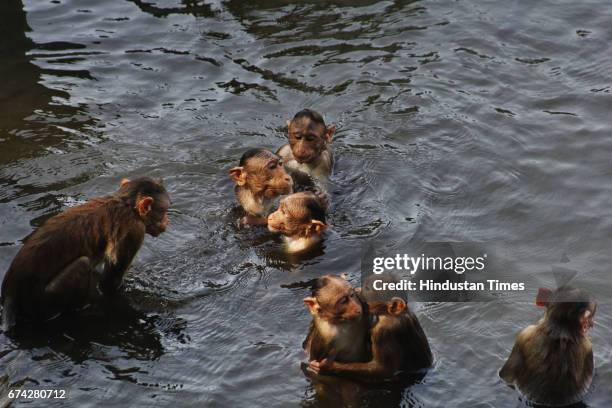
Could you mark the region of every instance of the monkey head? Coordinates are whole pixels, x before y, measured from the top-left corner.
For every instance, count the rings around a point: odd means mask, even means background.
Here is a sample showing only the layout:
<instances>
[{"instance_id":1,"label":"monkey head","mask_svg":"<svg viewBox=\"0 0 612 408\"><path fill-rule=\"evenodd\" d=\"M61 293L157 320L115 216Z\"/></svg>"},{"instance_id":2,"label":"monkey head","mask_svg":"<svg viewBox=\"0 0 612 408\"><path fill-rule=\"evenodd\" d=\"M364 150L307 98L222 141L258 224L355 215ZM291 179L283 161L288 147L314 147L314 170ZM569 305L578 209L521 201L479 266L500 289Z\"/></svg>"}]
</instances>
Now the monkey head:
<instances>
[{"instance_id":1,"label":"monkey head","mask_svg":"<svg viewBox=\"0 0 612 408\"><path fill-rule=\"evenodd\" d=\"M364 311L363 305L354 288L342 277L330 275L326 275L316 280L312 290L312 296L304 298L304 303L308 308L313 317L325 320L334 324L351 321L362 318Z\"/></svg>"},{"instance_id":2,"label":"monkey head","mask_svg":"<svg viewBox=\"0 0 612 408\"><path fill-rule=\"evenodd\" d=\"M554 291L540 287L536 299L536 305L546 308L545 319L558 326L569 329L573 333L579 333L585 336L594 324L594 316L597 308L597 304L593 297L586 291L584 290L567 286L562 286Z\"/></svg>"},{"instance_id":3,"label":"monkey head","mask_svg":"<svg viewBox=\"0 0 612 408\"><path fill-rule=\"evenodd\" d=\"M133 207L145 226L146 233L152 236L157 237L166 230L169 223L167 212L170 205L170 199L168 194L161 181L146 177L143 177L132 180L122 179L118 195L129 203Z\"/></svg>"},{"instance_id":4,"label":"monkey head","mask_svg":"<svg viewBox=\"0 0 612 408\"><path fill-rule=\"evenodd\" d=\"M281 199L277 210L268 216L268 227L270 231L282 233L283 235L291 237L309 237L315 235L320 235L327 227L325 223L326 203L324 198L312 192L298 192Z\"/></svg>"},{"instance_id":5,"label":"monkey head","mask_svg":"<svg viewBox=\"0 0 612 408\"><path fill-rule=\"evenodd\" d=\"M394 317L398 316L402 313L407 310L407 303L402 299L398 297L394 297L387 301L374 301L368 302L368 309L369 313L377 316L386 315Z\"/></svg>"},{"instance_id":6,"label":"monkey head","mask_svg":"<svg viewBox=\"0 0 612 408\"><path fill-rule=\"evenodd\" d=\"M309 109L304 109L296 114L292 120L287 122L289 143L294 157L299 164L308 164L316 162L331 141L336 129L335 125L326 126L325 122L320 114Z\"/></svg>"},{"instance_id":7,"label":"monkey head","mask_svg":"<svg viewBox=\"0 0 612 408\"><path fill-rule=\"evenodd\" d=\"M240 161L240 165L229 170L229 173L237 186L244 187L251 191L254 195L272 198L292 192L293 182L291 178L286 172L282 161L276 154L264 149L251 149L244 153Z\"/></svg>"}]
</instances>

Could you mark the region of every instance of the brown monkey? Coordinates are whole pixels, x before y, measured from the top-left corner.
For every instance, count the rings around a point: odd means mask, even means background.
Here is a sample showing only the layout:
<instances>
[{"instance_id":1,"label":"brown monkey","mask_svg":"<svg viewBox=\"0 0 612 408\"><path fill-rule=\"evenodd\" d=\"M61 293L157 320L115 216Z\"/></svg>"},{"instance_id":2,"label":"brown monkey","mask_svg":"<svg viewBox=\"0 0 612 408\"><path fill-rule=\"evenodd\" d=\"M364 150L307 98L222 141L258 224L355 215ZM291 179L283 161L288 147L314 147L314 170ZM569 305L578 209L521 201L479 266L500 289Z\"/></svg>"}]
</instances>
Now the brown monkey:
<instances>
[{"instance_id":1,"label":"brown monkey","mask_svg":"<svg viewBox=\"0 0 612 408\"><path fill-rule=\"evenodd\" d=\"M71 208L51 218L25 240L24 246L18 252L4 278L2 286L3 319L5 327L9 328L20 321L39 321L49 319L63 312L87 305L102 293L110 293L121 286L124 275L142 244L146 233L156 237L166 230L168 223L167 211L170 204L169 197L161 182L148 178L139 178L132 181L122 180L120 188L115 194L93 199L84 204Z\"/></svg>"},{"instance_id":2,"label":"brown monkey","mask_svg":"<svg viewBox=\"0 0 612 408\"><path fill-rule=\"evenodd\" d=\"M594 365L592 347L588 332L593 325L593 320L596 310L596 303L586 291L562 285L558 290L539 289L535 304L546 308L543 318L535 325L529 326L520 332L509 357L499 374L502 379L509 384L516 385L520 392L534 402L546 404L569 404L581 399L591 384Z\"/></svg>"},{"instance_id":3,"label":"brown monkey","mask_svg":"<svg viewBox=\"0 0 612 408\"><path fill-rule=\"evenodd\" d=\"M320 182L326 182L331 173L333 162L332 154L328 147L336 130L334 125L326 126L323 117L318 113L309 109L304 109L297 113L292 120L287 122L289 144L282 146L277 153L285 162L288 170L297 180L306 176Z\"/></svg>"},{"instance_id":4,"label":"brown monkey","mask_svg":"<svg viewBox=\"0 0 612 408\"><path fill-rule=\"evenodd\" d=\"M305 298L304 303L308 308L313 318L307 337L302 345L309 357L309 361L331 358L339 362L367 361L369 357L368 344L368 320L366 307L358 296L354 288L344 279L338 276L326 275L316 280L312 290L312 296Z\"/></svg>"},{"instance_id":5,"label":"brown monkey","mask_svg":"<svg viewBox=\"0 0 612 408\"><path fill-rule=\"evenodd\" d=\"M325 222L327 202L323 196L310 192L298 192L281 199L277 210L268 216L268 227L270 231L282 233L285 243L286 251L290 253L304 252L320 242L323 231L327 228Z\"/></svg>"},{"instance_id":6,"label":"brown monkey","mask_svg":"<svg viewBox=\"0 0 612 408\"><path fill-rule=\"evenodd\" d=\"M268 214L272 211L278 197L292 192L293 182L285 170L283 162L276 154L264 149L251 149L244 153L238 166L229 170L229 174L236 184L235 191L237 199L247 214L241 221L245 224L266 224Z\"/></svg>"},{"instance_id":7,"label":"brown monkey","mask_svg":"<svg viewBox=\"0 0 612 408\"><path fill-rule=\"evenodd\" d=\"M408 310L406 302L402 298L395 297L388 301L376 301L368 302L368 308L371 319L371 359L366 362L340 362L327 358L320 361L310 361L310 368L317 373L333 373L370 380L388 380L396 378L402 373L414 372L431 366L433 359L427 338L416 316Z\"/></svg>"}]
</instances>

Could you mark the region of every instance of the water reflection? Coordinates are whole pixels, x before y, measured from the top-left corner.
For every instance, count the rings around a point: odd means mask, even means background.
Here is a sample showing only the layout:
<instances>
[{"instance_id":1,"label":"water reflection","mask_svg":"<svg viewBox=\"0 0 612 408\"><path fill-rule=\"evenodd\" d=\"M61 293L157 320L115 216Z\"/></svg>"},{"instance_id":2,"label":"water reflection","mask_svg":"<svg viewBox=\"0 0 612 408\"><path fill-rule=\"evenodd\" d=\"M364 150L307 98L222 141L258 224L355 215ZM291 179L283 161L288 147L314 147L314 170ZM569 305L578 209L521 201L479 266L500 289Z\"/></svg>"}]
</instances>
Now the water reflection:
<instances>
[{"instance_id":1,"label":"water reflection","mask_svg":"<svg viewBox=\"0 0 612 408\"><path fill-rule=\"evenodd\" d=\"M18 0L7 0L0 3L0 34L2 38L0 45L0 77L11 79L4 80L0 92L0 142L3 146L0 150L0 166L13 162L25 157L31 157L60 146L73 136L70 129L75 127L91 126L95 123L86 113L83 107L75 107L63 102L70 98L69 93L63 90L49 88L42 84L42 75L71 76L85 78L91 78L89 71L72 71L57 69L43 69L33 62L34 57L27 54L35 49L52 52L78 50L84 48L83 44L65 43L36 44L25 34L32 31L28 24L22 2ZM0 182L10 184L9 176L0 174Z\"/></svg>"},{"instance_id":2,"label":"water reflection","mask_svg":"<svg viewBox=\"0 0 612 408\"><path fill-rule=\"evenodd\" d=\"M134 308L126 297L120 295L113 298L106 299L101 303L82 311L64 315L40 325L17 327L5 334L11 339L15 347L22 349L38 349L47 347L55 353L69 357L74 363L78 364L90 358L105 360L104 351L105 347L119 347L126 357L141 360L153 360L159 358L164 352L157 326L160 318L154 314L150 316Z\"/></svg>"},{"instance_id":3,"label":"water reflection","mask_svg":"<svg viewBox=\"0 0 612 408\"><path fill-rule=\"evenodd\" d=\"M181 0L180 2L181 6L175 5L176 6L166 7L158 6L156 2L150 2L139 0L127 0L138 6L141 11L148 13L156 17L166 17L172 14L189 14L194 16L207 17L213 16L214 13L209 4L207 4L201 0Z\"/></svg>"},{"instance_id":4,"label":"water reflection","mask_svg":"<svg viewBox=\"0 0 612 408\"><path fill-rule=\"evenodd\" d=\"M334 408L339 406L344 407L395 407L399 406L412 407L418 407L423 405L418 398L410 393L410 387L421 382L425 377L426 373L422 373L405 376L401 381L386 383L365 383L335 376L315 375L308 371L307 366L304 362L301 367L310 383L306 390L306 396L300 405L303 407Z\"/></svg>"}]
</instances>

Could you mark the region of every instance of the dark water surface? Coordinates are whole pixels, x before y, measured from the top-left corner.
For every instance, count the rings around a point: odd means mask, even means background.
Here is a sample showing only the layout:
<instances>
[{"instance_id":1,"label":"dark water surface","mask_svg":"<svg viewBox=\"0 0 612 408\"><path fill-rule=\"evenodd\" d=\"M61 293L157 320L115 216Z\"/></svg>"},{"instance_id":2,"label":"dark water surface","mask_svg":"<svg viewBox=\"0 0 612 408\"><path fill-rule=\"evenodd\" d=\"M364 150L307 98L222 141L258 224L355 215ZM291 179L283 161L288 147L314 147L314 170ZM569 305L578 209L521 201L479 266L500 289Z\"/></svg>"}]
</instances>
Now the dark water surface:
<instances>
[{"instance_id":1,"label":"dark water surface","mask_svg":"<svg viewBox=\"0 0 612 408\"><path fill-rule=\"evenodd\" d=\"M174 201L169 232L157 239L148 238L129 274L125 296L103 316L84 318L48 333L39 331L17 338L0 335L0 399L9 387L67 389L69 405L82 407L115 404L139 406L339 406L341 401L355 406L508 407L520 405L515 392L501 384L496 375L519 330L542 314L533 304L536 287L555 285L551 269L559 265L579 271L579 282L601 300L593 335L597 381L587 404L594 407L612 407L612 313L611 309L612 165L612 13L608 2L536 1L194 1L186 0L30 1L1 0L0 15L0 275L5 272L25 236L49 216L66 207L115 190L122 176L162 175ZM322 274L345 272L358 285L362 245L372 239L392 245L410 240L484 242L503 250L509 278L529 281L527 294L503 295L491 303L423 303L414 305L436 356L436 364L423 380L408 388L362 388L345 382L331 387L314 386L300 370L301 346L310 319L301 299L308 294L303 283ZM262 229L237 229L232 186L226 172L249 146L278 147L285 141L284 122L302 107L314 107L340 128L333 144L337 160L330 190L333 204L324 252L295 262L278 255L279 241ZM56 406L60 401L34 401L33 406Z\"/></svg>"}]
</instances>

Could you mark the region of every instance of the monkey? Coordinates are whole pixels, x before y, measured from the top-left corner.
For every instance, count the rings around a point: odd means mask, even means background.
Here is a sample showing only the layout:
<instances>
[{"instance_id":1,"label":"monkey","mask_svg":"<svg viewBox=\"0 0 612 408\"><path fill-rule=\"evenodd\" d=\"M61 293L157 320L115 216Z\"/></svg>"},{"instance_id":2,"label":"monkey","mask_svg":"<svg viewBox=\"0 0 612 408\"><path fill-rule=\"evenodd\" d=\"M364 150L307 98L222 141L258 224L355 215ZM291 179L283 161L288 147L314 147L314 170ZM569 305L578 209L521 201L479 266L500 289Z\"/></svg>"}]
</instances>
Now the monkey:
<instances>
[{"instance_id":1,"label":"monkey","mask_svg":"<svg viewBox=\"0 0 612 408\"><path fill-rule=\"evenodd\" d=\"M594 367L592 345L588 332L593 326L597 303L586 291L564 285L553 291L546 289L539 289L536 299L536 304L545 308L544 315L537 324L529 326L520 332L509 357L498 374L507 384L516 386L521 393L534 402L542 404L563 405L579 401L589 389L592 380Z\"/></svg>"},{"instance_id":2,"label":"monkey","mask_svg":"<svg viewBox=\"0 0 612 408\"><path fill-rule=\"evenodd\" d=\"M241 219L242 224L259 225L266 225L268 215L273 209L279 196L293 193L293 181L284 168L284 163L276 154L264 149L255 148L245 152L241 158L238 167L233 167L228 171L235 184L235 196L247 215Z\"/></svg>"},{"instance_id":3,"label":"monkey","mask_svg":"<svg viewBox=\"0 0 612 408\"><path fill-rule=\"evenodd\" d=\"M125 274L142 244L146 234L156 237L166 231L169 222L167 212L170 205L170 198L162 182L146 177L131 180L123 179L117 192L111 195L95 198L83 204L70 208L48 220L25 240L24 244L13 260L2 282L3 323L7 329L21 322L33 322L49 320L63 313L85 307L106 294L111 294L120 288Z\"/></svg>"},{"instance_id":4,"label":"monkey","mask_svg":"<svg viewBox=\"0 0 612 408\"><path fill-rule=\"evenodd\" d=\"M388 301L367 301L371 325L370 331L371 359L365 362L341 362L328 358L310 362L309 368L316 373L330 373L348 376L370 381L394 380L399 379L401 374L412 373L430 367L433 361L431 350L426 336L416 316L408 309L405 301L397 296Z\"/></svg>"},{"instance_id":5,"label":"monkey","mask_svg":"<svg viewBox=\"0 0 612 408\"><path fill-rule=\"evenodd\" d=\"M278 209L268 216L268 229L272 232L281 233L283 237L286 252L292 254L304 252L311 249L321 241L322 237L322 233L326 230L327 226L325 222L327 203L326 199L322 194L318 194L311 192L299 192L287 196L280 200Z\"/></svg>"},{"instance_id":6,"label":"monkey","mask_svg":"<svg viewBox=\"0 0 612 408\"><path fill-rule=\"evenodd\" d=\"M367 307L360 298L355 290L342 276L327 275L317 279L312 288L311 296L304 298L304 303L308 308L312 316L312 320L308 334L303 344L303 348L308 355L309 361L318 361L327 358L331 358L339 362L350 362L365 361L369 359Z\"/></svg>"},{"instance_id":7,"label":"monkey","mask_svg":"<svg viewBox=\"0 0 612 408\"><path fill-rule=\"evenodd\" d=\"M287 121L289 143L280 148L276 153L285 161L287 169L296 181L310 178L319 183L325 183L331 174L333 163L333 156L329 147L336 130L336 125L327 126L323 118L319 113L309 109L304 109L295 114L292 120Z\"/></svg>"}]
</instances>

